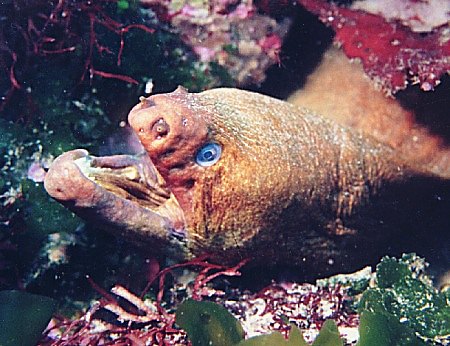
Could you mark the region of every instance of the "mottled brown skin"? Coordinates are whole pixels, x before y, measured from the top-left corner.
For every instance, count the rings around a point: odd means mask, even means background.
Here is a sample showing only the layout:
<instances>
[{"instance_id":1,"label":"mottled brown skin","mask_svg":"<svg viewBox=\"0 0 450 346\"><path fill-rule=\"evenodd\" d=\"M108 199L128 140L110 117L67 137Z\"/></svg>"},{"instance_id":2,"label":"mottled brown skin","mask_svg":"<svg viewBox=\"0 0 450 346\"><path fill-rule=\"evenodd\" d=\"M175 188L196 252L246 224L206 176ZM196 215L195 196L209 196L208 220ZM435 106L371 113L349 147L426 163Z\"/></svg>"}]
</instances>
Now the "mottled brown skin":
<instances>
[{"instance_id":1,"label":"mottled brown skin","mask_svg":"<svg viewBox=\"0 0 450 346\"><path fill-rule=\"evenodd\" d=\"M391 226L381 224L383 211L372 211L370 207L389 185L401 184L419 173L409 168L392 149L352 131L284 102L258 94L236 89L216 89L193 95L180 88L173 93L153 96L137 105L130 113L129 120L153 162L177 198L186 217L190 250L196 254L211 252L219 261L250 256L291 263L300 263L306 259L315 261L322 266L330 259L335 263L351 254L361 257L361 253L353 247L365 238L372 242L379 238L390 238L386 233ZM201 167L193 160L197 151L206 141L222 144L223 150L221 159L212 167ZM167 132L162 136L154 127L157 122L166 124ZM371 221L370 217L381 217Z\"/></svg>"},{"instance_id":2,"label":"mottled brown skin","mask_svg":"<svg viewBox=\"0 0 450 346\"><path fill-rule=\"evenodd\" d=\"M450 179L450 153L449 140L431 131L417 120L414 110L408 109L403 106L394 97L387 97L382 91L377 89L374 82L366 75L360 62L355 61L351 62L340 49L331 48L324 55L321 63L308 78L306 85L289 97L288 101L296 105L308 108L331 120L374 137L375 139L392 147L410 163L427 168L436 174ZM427 118L432 119L435 104L429 104ZM447 126L442 121L442 126Z\"/></svg>"},{"instance_id":3,"label":"mottled brown skin","mask_svg":"<svg viewBox=\"0 0 450 346\"><path fill-rule=\"evenodd\" d=\"M86 152L75 151L64 154L51 168L46 178L46 188L52 196L79 214L98 221L108 228L139 241L149 238L149 251L168 253L181 260L209 252L213 261L233 263L242 258L253 257L261 263L278 263L300 265L316 275L356 268L365 263L389 252L388 245L395 244L396 232L409 232L407 238L414 239L413 227L420 228L427 224L421 216L439 209L448 215L448 203L443 205L439 194L446 181L406 164L393 149L359 133L331 122L309 111L263 95L236 89L215 89L195 94L178 87L176 92L151 96L133 108L129 116L129 122L138 135L151 161L142 162L142 157L111 159L89 157ZM211 167L202 167L194 161L198 150L208 141L222 145L222 157ZM104 195L93 200L89 192L68 188L72 181L82 182L81 187L93 182ZM114 160L117 166L137 173L125 175L112 168ZM429 201L422 198L429 195Z\"/></svg>"}]
</instances>

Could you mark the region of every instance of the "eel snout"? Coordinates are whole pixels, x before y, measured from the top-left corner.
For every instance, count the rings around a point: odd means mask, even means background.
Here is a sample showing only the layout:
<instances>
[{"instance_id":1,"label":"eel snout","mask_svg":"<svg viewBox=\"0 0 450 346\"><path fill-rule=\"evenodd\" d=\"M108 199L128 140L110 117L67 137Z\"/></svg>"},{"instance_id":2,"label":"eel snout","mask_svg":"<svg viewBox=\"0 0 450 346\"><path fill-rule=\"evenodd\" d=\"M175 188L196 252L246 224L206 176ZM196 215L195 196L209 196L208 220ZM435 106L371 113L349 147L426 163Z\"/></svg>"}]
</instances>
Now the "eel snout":
<instances>
[{"instance_id":1,"label":"eel snout","mask_svg":"<svg viewBox=\"0 0 450 346\"><path fill-rule=\"evenodd\" d=\"M167 187L164 181L146 154L128 155L118 155L103 157L90 156L86 150L78 149L65 153L57 158L49 169L44 182L45 189L55 199L83 218L92 220L104 228L119 232L137 240L147 240L168 243L174 242L183 248L186 238L184 215L175 197Z\"/></svg>"}]
</instances>

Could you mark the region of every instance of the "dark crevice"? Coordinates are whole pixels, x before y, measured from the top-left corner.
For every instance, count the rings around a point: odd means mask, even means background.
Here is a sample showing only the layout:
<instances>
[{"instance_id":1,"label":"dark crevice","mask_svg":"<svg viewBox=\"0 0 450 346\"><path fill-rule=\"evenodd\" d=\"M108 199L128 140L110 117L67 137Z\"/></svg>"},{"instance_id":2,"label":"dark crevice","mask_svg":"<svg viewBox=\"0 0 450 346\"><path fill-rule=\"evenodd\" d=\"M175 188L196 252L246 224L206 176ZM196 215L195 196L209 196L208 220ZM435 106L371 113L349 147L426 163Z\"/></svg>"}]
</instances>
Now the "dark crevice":
<instances>
[{"instance_id":1,"label":"dark crevice","mask_svg":"<svg viewBox=\"0 0 450 346\"><path fill-rule=\"evenodd\" d=\"M296 6L291 29L283 44L282 50L280 54L281 64L272 66L267 72L267 79L260 85L253 85L249 89L257 91L279 98L286 98L294 91L300 88L305 84L307 76L315 69L320 62L323 54L330 45L334 35L333 31L320 22L318 18L300 6Z\"/></svg>"}]
</instances>

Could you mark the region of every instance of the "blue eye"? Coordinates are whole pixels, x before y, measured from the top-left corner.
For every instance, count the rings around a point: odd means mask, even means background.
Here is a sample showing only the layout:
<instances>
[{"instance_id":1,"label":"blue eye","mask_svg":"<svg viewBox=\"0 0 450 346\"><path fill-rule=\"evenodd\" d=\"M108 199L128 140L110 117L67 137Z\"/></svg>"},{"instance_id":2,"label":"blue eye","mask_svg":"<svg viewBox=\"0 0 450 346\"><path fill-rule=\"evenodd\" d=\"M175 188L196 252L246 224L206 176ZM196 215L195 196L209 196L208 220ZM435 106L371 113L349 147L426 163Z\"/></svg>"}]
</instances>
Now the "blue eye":
<instances>
[{"instance_id":1,"label":"blue eye","mask_svg":"<svg viewBox=\"0 0 450 346\"><path fill-rule=\"evenodd\" d=\"M220 145L216 143L212 142L206 144L202 147L199 150L196 155L196 163L201 166L206 167L211 166L217 162L220 158L222 151L222 149Z\"/></svg>"}]
</instances>

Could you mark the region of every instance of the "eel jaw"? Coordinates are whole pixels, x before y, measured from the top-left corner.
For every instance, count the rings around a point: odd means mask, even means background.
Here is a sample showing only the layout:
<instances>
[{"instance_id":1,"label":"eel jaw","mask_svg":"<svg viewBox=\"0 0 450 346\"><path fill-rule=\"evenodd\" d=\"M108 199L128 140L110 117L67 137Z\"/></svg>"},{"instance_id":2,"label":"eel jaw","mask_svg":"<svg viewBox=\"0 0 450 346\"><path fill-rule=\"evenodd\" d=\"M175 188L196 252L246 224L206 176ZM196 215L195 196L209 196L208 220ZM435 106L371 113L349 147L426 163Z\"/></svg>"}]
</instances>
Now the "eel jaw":
<instances>
[{"instance_id":1,"label":"eel jaw","mask_svg":"<svg viewBox=\"0 0 450 346\"><path fill-rule=\"evenodd\" d=\"M133 155L118 155L103 157L90 156L86 150L78 149L64 153L55 160L45 177L44 185L46 190L53 198L84 219L91 220L106 229L138 243L151 243L155 249L169 252L172 257L181 258L190 258L184 214L175 197L171 192L147 155L143 154Z\"/></svg>"}]
</instances>

